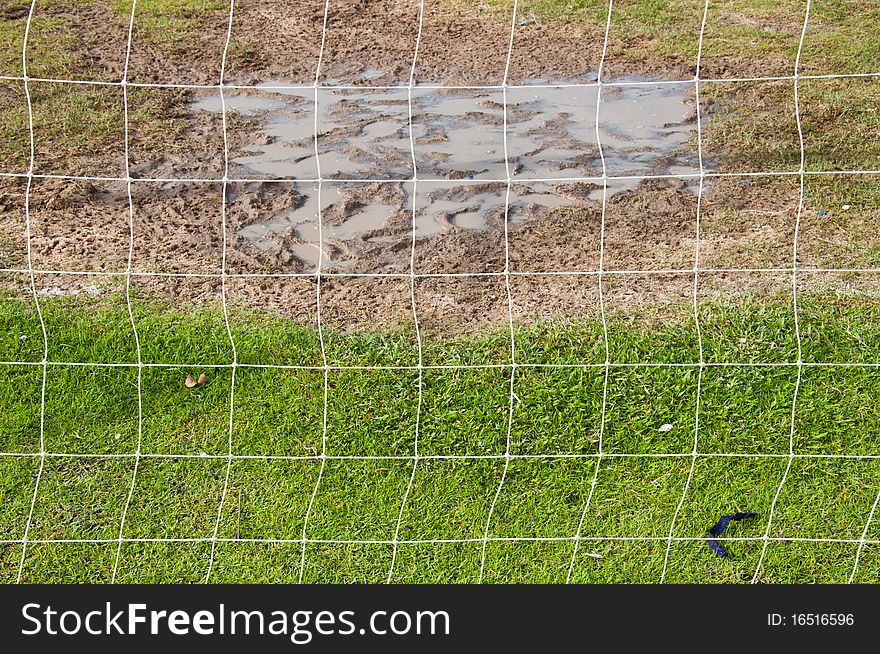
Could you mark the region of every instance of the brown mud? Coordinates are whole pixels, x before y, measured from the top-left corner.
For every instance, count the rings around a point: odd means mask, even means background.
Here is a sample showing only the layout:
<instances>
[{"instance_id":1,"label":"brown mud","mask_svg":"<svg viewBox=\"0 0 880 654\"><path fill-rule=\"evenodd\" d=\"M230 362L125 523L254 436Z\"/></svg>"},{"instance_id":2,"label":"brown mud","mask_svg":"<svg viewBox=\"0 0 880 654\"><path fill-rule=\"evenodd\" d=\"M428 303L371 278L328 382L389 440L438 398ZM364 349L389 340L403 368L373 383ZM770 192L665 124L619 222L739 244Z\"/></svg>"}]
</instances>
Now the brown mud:
<instances>
[{"instance_id":1,"label":"brown mud","mask_svg":"<svg viewBox=\"0 0 880 654\"><path fill-rule=\"evenodd\" d=\"M595 138L595 87L582 87L578 98L557 89L508 96L507 137L500 91L415 90L389 91L322 90L316 117L313 90L273 90L275 85L320 84L364 86L423 84L496 85L504 82L511 25L483 7L455 11L428 1L414 67L419 1L332 1L319 72L324 1L263 1L236 6L223 82L264 88L227 89L221 101L217 89L132 88L129 95L129 162L131 177L131 226L126 182L34 178L29 197L30 243L26 237L23 179L0 178L0 268L28 268L47 271L126 273L130 261L138 290L192 302L219 300L219 279L192 280L162 274L233 275L226 289L231 303L281 314L308 323L314 319L315 277L248 277L252 275L309 275L321 264L322 317L339 329L381 329L411 323L413 297L422 328L446 335L474 332L509 320L573 319L598 316L598 269L606 270L607 302L618 311L638 311L664 303L688 302L693 286L692 268L790 268L798 206L797 178L708 177L702 190L698 242L695 117L691 90L683 88L670 100L666 88L642 99L630 87L604 90L623 119L598 124L609 175L670 175L664 179L570 181L553 177L600 177L603 164ZM133 82L217 84L229 17L221 10L191 17L196 27L174 42L156 41L147 21L136 19L127 78ZM604 35L598 26L576 23L561 30L536 21L516 29L507 77L509 83L594 81ZM123 75L126 21L101 4L61 8L38 4L37 17L71 16L82 32L97 24L108 26L106 38L85 37L76 61L31 68L28 75L113 81ZM813 219L818 208L806 201L800 233L799 267L825 266L846 250L846 229L831 230ZM606 75L688 79L695 71L683 58L660 56L636 66L613 54L625 50L625 41L612 40ZM124 142L117 130L113 147L99 154L67 152L59 165L74 174L124 175ZM713 275L703 292L723 296L766 288L768 275L790 280L785 273ZM37 276L41 294L102 294L107 288L80 274ZM41 172L40 153L52 149L36 144L35 171ZM648 136L620 131L629 125L648 129ZM32 47L38 49L44 33L35 29ZM230 181L223 192L222 179L228 159ZM225 153L221 109L227 109ZM414 186L411 179L413 158L420 178ZM315 160L314 123L320 132ZM716 56L717 72L729 65Z\"/></svg>"}]
</instances>

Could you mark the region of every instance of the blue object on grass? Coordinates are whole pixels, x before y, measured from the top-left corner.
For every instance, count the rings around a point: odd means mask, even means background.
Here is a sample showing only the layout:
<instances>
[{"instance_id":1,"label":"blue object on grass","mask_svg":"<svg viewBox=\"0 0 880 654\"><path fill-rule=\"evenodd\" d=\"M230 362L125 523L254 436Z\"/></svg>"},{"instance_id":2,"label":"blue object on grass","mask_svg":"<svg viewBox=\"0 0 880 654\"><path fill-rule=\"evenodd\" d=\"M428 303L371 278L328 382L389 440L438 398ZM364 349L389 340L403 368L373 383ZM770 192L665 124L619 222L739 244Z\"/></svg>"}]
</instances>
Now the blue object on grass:
<instances>
[{"instance_id":1,"label":"blue object on grass","mask_svg":"<svg viewBox=\"0 0 880 654\"><path fill-rule=\"evenodd\" d=\"M717 523L708 530L708 534L713 537L708 540L708 545L712 551L722 558L727 557L727 552L715 538L721 535L731 521L738 521L757 516L756 512L740 512L730 515L722 516Z\"/></svg>"},{"instance_id":2,"label":"blue object on grass","mask_svg":"<svg viewBox=\"0 0 880 654\"><path fill-rule=\"evenodd\" d=\"M727 557L727 551L714 539L708 540L708 544L711 550L720 557L725 558Z\"/></svg>"}]
</instances>

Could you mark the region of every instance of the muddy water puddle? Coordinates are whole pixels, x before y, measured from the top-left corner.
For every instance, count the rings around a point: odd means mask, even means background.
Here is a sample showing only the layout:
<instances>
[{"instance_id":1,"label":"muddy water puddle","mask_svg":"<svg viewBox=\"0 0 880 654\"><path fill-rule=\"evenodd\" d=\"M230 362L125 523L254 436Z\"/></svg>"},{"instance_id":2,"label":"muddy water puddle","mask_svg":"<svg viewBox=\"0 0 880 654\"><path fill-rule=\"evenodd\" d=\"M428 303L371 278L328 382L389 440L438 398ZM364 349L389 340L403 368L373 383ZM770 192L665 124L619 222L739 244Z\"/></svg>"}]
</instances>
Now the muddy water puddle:
<instances>
[{"instance_id":1,"label":"muddy water puddle","mask_svg":"<svg viewBox=\"0 0 880 654\"><path fill-rule=\"evenodd\" d=\"M244 179L291 180L297 199L292 210L250 217L238 234L261 252L285 249L306 267L347 268L357 259L357 249L396 245L397 258L408 256L403 240L426 238L452 231L477 232L503 228L505 213L511 224L543 217L558 209L602 201L602 183L573 183L570 178L601 177L603 169L608 176L693 175L700 171L695 142L694 107L689 85L639 83L634 85L591 86L508 88L506 95L499 89L341 89L281 89L271 81L253 89L237 89L193 103L194 111L233 112L244 127L230 136L230 176ZM640 179L608 179L607 196L638 188ZM410 180L415 174L419 180L414 198ZM695 192L694 179L685 187Z\"/></svg>"}]
</instances>

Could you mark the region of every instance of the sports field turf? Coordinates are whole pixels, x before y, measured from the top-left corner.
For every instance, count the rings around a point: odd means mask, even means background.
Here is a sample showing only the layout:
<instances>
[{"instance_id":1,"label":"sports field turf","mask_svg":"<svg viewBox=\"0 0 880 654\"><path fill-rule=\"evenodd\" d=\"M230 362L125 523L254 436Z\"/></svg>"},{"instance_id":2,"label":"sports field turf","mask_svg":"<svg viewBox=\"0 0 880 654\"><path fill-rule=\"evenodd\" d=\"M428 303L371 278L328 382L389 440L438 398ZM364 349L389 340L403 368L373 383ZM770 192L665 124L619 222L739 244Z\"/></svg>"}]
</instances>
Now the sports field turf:
<instances>
[{"instance_id":1,"label":"sports field turf","mask_svg":"<svg viewBox=\"0 0 880 654\"><path fill-rule=\"evenodd\" d=\"M222 311L204 308L179 314L170 304L132 300L142 358L140 408L136 356L128 314L115 311L109 298L84 308L67 297L40 302L49 337L43 408L43 338L30 305L7 299L2 306L3 360L33 363L2 366L2 452L24 455L2 457L3 532L9 541L22 539L33 496L42 434L45 458L29 527L23 581L106 580L112 575L140 437L140 460L122 534L117 581L194 581L204 579L217 533L211 580L291 581L299 579L304 518L326 455L307 526L304 581L385 581L400 517L393 581L476 581L487 536L483 581L566 581L578 527L595 479L571 581L659 581L673 517L682 502L673 532L671 543L666 582L750 582L760 556L770 508L793 450L795 457L778 499L759 581L847 581L880 481L874 442L880 416L874 397L880 374L874 367L818 364L876 363L880 344L873 302L819 300L799 297L803 366L792 433L791 413L798 374L791 302L767 306L706 304L699 313L705 366L700 377L698 340L692 324L634 326L609 315L607 388L602 322L518 328L512 414L510 408L509 332L490 333L474 342L423 343L423 353L457 365L425 363L419 394L418 352L409 333L364 337L323 332L328 361L326 427L324 432L324 376L317 333L256 313L229 312L238 364L234 369ZM759 516L728 528L730 558L718 558L701 538L721 514L754 510ZM16 579L23 545L9 542L2 547L4 579ZM877 579L876 544L863 548L857 580ZM411 476L417 435L419 460L402 514L401 507ZM187 389L184 378L206 373L208 383ZM487 531L488 513L502 476L504 481ZM683 503L695 446L698 455Z\"/></svg>"}]
</instances>

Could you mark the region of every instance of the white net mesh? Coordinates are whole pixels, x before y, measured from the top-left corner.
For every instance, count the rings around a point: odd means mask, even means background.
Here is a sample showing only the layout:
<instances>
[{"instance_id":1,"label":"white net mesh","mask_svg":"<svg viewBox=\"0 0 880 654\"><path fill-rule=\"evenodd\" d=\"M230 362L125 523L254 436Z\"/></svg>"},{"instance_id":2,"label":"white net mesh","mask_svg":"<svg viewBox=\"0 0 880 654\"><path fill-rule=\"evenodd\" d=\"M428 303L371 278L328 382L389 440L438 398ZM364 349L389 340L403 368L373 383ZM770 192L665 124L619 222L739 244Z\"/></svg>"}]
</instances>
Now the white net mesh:
<instances>
[{"instance_id":1,"label":"white net mesh","mask_svg":"<svg viewBox=\"0 0 880 654\"><path fill-rule=\"evenodd\" d=\"M316 175L279 179L231 175L227 99L256 87L224 83L237 3L230 2L218 84L133 82L128 79L138 2L132 2L123 75L119 82L30 78L28 39L36 3L30 5L22 46L22 75L1 78L23 85L28 107L29 161L26 174L3 173L5 177L26 180L24 214L27 245L26 266L5 268L2 273L27 276L43 337L40 361L5 361L2 365L41 368L38 451L2 453L2 457L30 457L39 462L22 537L4 541L22 546L17 576L21 581L30 546L48 543L94 543L116 545L111 579L116 580L124 543L203 543L209 555L205 580L211 580L218 544L245 542L292 546L299 552L298 578L303 581L311 545L386 545L390 551L386 580L394 581L400 547L470 544L479 548L479 582L486 577L487 548L494 542L569 543L572 551L565 555L565 581L571 581L581 557L602 558L592 549L603 541L642 541L663 545L662 583L676 542L703 541L704 536L681 536L676 529L700 459L768 459L785 463L760 537L718 539L756 542L760 550L751 580L759 581L769 544L778 541L849 544L857 547L849 581L855 579L870 530L880 494L876 495L859 538L799 538L777 534L773 528L778 503L795 460L821 459L874 460L876 454L808 453L796 448L796 415L804 371L815 366L859 367L859 363L819 363L804 361L798 311L798 239L804 208L806 180L812 176L875 174L877 170L807 170L799 93L803 80L876 77L874 72L801 76L801 56L810 19L811 2L805 2L794 70L788 76L701 78L701 59L710 3L703 5L693 80L609 79L603 74L615 6L609 1L604 23L604 40L595 80L572 83L508 83L518 27L533 20L512 5L502 83L467 87L417 83L426 12L424 0L419 5L407 85L339 84L322 76L331 0L323 8L317 68L313 84L263 83L258 89L296 95L312 105L312 153ZM135 361L69 362L52 357L37 279L53 275L71 275L70 271L36 266L31 246L36 236L30 210L33 185L51 179L125 184L128 201L127 261L123 271L90 270L74 273L90 279L123 278L128 315L135 346ZM229 360L197 362L228 373L228 414L224 452L189 454L157 453L144 449L144 382L151 368L169 368L169 361L156 363L143 356L138 317L131 292L139 277L219 282ZM501 166L455 184L493 185L503 208L499 269L483 272L419 272L420 202L441 179L432 174L421 176L420 139L414 132L414 105L422 92L483 91L500 100ZM704 160L702 91L706 84L791 82L801 164L796 171L718 171ZM794 178L799 188L790 264L739 268L701 267L701 220L707 180L763 178ZM756 273L790 277L797 360L720 363L705 356L701 319L701 284L705 275ZM34 84L69 84L121 90L124 116L124 174L120 176L46 174L35 169L37 138L31 93ZM199 175L190 178L134 176L129 151L130 94L140 89L181 89L218 94L222 131L222 177ZM610 172L603 143L609 133L601 128L603 100L627 89L686 87L693 90L697 157L695 171L629 175ZM136 447L127 454L53 451L44 438L48 381L53 368L72 366L133 369L137 395ZM293 182L315 188L315 270L279 273L230 272L227 214L235 186ZM791 370L795 373L787 453L701 451L701 395L707 370L734 366ZM135 187L179 183L221 186L222 255L217 272L148 272L136 266ZM606 209L613 189L650 179L683 181L694 188L696 221L692 265L658 269L606 267ZM599 207L597 268L578 270L522 270L511 264L512 198L521 184L590 184ZM330 355L325 323L327 281L341 278L392 279L407 285L415 338L415 360L405 365L339 365ZM634 279L643 274L679 276L692 299L696 359L653 363L620 362L609 344L607 279ZM609 381L616 369L663 368L694 371L693 432L686 451L638 453L607 449ZM133 466L115 539L33 538L31 528L45 467L53 459L79 458L131 459ZM236 452L236 412L240 410L236 376L246 369L306 370L319 376L318 392L309 401L320 404L321 450L305 455L255 455ZM408 454L334 454L327 446L333 372L368 370L412 375L414 386L413 449ZM594 96L595 121L588 127L594 134L601 174L589 176L561 174L520 176L514 168L511 147L522 160L521 141L510 144L510 93L549 94L562 89ZM289 281L314 280L315 324L320 363L241 362L227 298L231 281ZM588 452L524 453L513 448L518 376L529 370L587 370L599 375L601 395L596 449ZM555 276L594 282L601 326L600 361L588 363L539 363L520 357L514 285L527 278L541 282ZM402 189L410 215L404 261L398 272L346 272L329 261L326 231L338 227L324 216L323 196L342 184L353 186L376 184ZM322 93L347 91L385 93L401 99L407 125L402 136L408 142L410 175L348 176L322 146ZM503 422L501 451L491 453L445 454L420 451L427 374L443 371L478 371L503 373L505 411L495 417ZM425 309L419 302L420 282L471 279L490 282L503 293L494 299L508 319L509 339L498 362L439 361L426 356L422 325ZM150 459L209 459L222 463L220 496L208 537L156 538L133 535L131 511L143 462ZM588 528L598 482L609 461L641 458L684 461L686 476L664 535L593 535ZM230 475L235 462L250 460L310 461L319 466L305 504L300 537L270 539L223 536L224 517L242 498L230 495ZM594 462L587 475L585 501L577 504L577 530L571 534L554 536L509 536L496 527L498 505L515 461L534 460L586 460ZM406 466L390 539L324 538L311 531L315 505L322 493L329 464L373 461ZM488 509L478 537L410 538L405 531L417 479L426 466L437 461L497 462L496 474L483 480L490 484ZM872 273L874 269L854 267L833 272ZM336 173L321 175L325 161ZM810 274L832 271L811 267Z\"/></svg>"}]
</instances>

